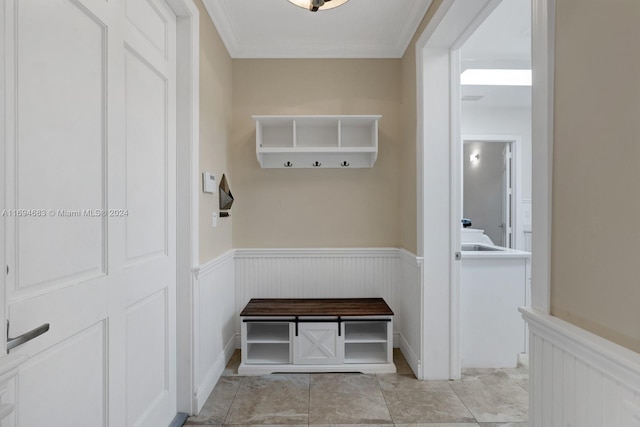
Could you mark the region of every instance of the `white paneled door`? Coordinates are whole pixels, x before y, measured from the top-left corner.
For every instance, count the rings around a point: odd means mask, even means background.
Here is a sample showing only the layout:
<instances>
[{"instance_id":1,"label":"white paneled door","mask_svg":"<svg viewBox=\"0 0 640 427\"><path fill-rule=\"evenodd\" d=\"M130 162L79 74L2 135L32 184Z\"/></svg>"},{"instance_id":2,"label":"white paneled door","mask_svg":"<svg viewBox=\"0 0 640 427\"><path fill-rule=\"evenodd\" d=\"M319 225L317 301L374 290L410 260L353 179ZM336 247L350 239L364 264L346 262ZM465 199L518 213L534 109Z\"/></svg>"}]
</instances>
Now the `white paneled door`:
<instances>
[{"instance_id":1,"label":"white paneled door","mask_svg":"<svg viewBox=\"0 0 640 427\"><path fill-rule=\"evenodd\" d=\"M175 342L176 242L175 229L175 177L176 17L163 0L2 0L4 69L5 213L7 273L6 292L10 336L15 337L48 322L50 331L10 351L30 357L19 371L16 417L18 427L63 426L167 426L176 414Z\"/></svg>"}]
</instances>

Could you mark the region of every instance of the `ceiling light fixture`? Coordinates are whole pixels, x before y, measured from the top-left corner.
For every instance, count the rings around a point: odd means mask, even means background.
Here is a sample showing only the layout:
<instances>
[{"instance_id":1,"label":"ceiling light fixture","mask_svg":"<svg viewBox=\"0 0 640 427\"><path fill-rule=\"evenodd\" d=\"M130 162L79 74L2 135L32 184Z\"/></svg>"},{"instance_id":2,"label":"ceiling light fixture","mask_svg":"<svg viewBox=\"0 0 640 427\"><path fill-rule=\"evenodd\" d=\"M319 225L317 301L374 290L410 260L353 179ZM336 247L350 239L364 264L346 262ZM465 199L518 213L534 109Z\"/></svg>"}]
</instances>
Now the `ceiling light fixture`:
<instances>
[{"instance_id":1,"label":"ceiling light fixture","mask_svg":"<svg viewBox=\"0 0 640 427\"><path fill-rule=\"evenodd\" d=\"M291 3L297 6L308 10L313 12L331 9L335 8L347 2L349 0L287 0Z\"/></svg>"},{"instance_id":2,"label":"ceiling light fixture","mask_svg":"<svg viewBox=\"0 0 640 427\"><path fill-rule=\"evenodd\" d=\"M501 86L532 86L532 71L527 69L467 69L460 75L461 85L478 85Z\"/></svg>"}]
</instances>

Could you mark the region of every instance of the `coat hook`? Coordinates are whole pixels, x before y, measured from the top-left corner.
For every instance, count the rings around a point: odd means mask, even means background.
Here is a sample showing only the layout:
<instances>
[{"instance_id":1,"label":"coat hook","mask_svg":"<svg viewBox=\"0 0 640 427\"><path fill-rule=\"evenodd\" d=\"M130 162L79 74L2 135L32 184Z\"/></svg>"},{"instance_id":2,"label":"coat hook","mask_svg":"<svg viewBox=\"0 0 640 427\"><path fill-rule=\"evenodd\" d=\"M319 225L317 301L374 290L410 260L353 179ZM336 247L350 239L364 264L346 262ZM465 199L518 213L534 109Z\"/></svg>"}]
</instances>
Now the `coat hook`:
<instances>
[{"instance_id":1,"label":"coat hook","mask_svg":"<svg viewBox=\"0 0 640 427\"><path fill-rule=\"evenodd\" d=\"M318 161L315 162L311 165L315 167L320 167L321 165L322 164L318 162Z\"/></svg>"},{"instance_id":2,"label":"coat hook","mask_svg":"<svg viewBox=\"0 0 640 427\"><path fill-rule=\"evenodd\" d=\"M284 163L284 166L287 167L292 167L293 165L290 161L286 161L288 162Z\"/></svg>"},{"instance_id":3,"label":"coat hook","mask_svg":"<svg viewBox=\"0 0 640 427\"><path fill-rule=\"evenodd\" d=\"M347 161L343 161L341 164L342 167L349 167L350 165Z\"/></svg>"}]
</instances>

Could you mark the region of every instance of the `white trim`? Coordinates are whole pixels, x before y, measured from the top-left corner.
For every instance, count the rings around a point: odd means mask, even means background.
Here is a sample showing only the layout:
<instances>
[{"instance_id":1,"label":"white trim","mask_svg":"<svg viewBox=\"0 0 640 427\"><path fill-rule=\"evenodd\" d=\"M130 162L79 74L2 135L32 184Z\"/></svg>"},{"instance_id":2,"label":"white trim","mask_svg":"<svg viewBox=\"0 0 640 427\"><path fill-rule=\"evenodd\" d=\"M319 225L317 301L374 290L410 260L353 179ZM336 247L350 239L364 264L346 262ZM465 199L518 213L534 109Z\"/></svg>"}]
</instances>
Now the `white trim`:
<instances>
[{"instance_id":1,"label":"white trim","mask_svg":"<svg viewBox=\"0 0 640 427\"><path fill-rule=\"evenodd\" d=\"M406 51L421 22L429 8L433 2L433 0L427 0L423 2L413 2L410 7L411 9L407 15L407 20L402 24L399 37L398 38L398 44L396 50L399 54L398 58L402 57Z\"/></svg>"},{"instance_id":2,"label":"white trim","mask_svg":"<svg viewBox=\"0 0 640 427\"><path fill-rule=\"evenodd\" d=\"M5 202L6 196L6 177L7 169L6 160L7 134L5 121L7 108L12 109L8 104L9 100L6 88L6 76L5 72L6 64L6 38L5 8L4 3L0 8L0 48L3 53L0 57L0 95L0 114L0 140L2 144L0 147L0 166L3 170L0 173L0 212L6 208ZM4 217L0 223L0 236L2 236L2 242L0 242L0 284L0 354L6 354L6 322L7 318L6 313L6 271L7 265L5 256L6 238L6 228Z\"/></svg>"},{"instance_id":3,"label":"white trim","mask_svg":"<svg viewBox=\"0 0 640 427\"><path fill-rule=\"evenodd\" d=\"M397 257L399 248L255 248L253 249L235 249L235 256L242 259L251 258L316 258L329 257L331 258L346 255L352 257Z\"/></svg>"},{"instance_id":4,"label":"white trim","mask_svg":"<svg viewBox=\"0 0 640 427\"><path fill-rule=\"evenodd\" d=\"M462 140L463 144L469 141L494 142L503 143L511 143L512 153L513 158L512 173L514 180L512 188L514 188L513 193L512 207L514 214L512 220L512 227L513 249L524 250L524 237L522 185L522 137L519 135L475 135L471 134L462 136Z\"/></svg>"},{"instance_id":5,"label":"white trim","mask_svg":"<svg viewBox=\"0 0 640 427\"><path fill-rule=\"evenodd\" d=\"M459 323L457 310L459 266L454 259L454 244L459 238L454 226L459 227L459 218L455 218L453 197L457 197L453 185L460 180L460 165L454 166L452 159L461 148L450 141L460 141L459 119L460 111L460 100L455 95L459 80L459 74L452 74L459 66L456 50L497 4L496 0L446 0L438 9L416 44L417 127L418 225L418 254L424 257L422 315L422 349L423 361L421 379L442 379L459 378L459 344L456 340L458 335ZM448 201L444 203L426 203L430 200ZM445 350L440 352L428 351L431 347ZM429 153L423 148L428 140Z\"/></svg>"},{"instance_id":6,"label":"white trim","mask_svg":"<svg viewBox=\"0 0 640 427\"><path fill-rule=\"evenodd\" d=\"M239 35L234 27L232 18L225 1L215 0L202 0L212 22L218 31L225 46L231 57L235 59L249 58L254 59L283 58L399 58L403 56L421 21L433 0L411 2L410 9L406 14L406 21L399 25L398 36L395 42L383 45L359 41L344 41L338 45L331 41L319 41L301 44L296 40L282 40L276 44L271 41L255 41L249 44L241 42Z\"/></svg>"},{"instance_id":7,"label":"white trim","mask_svg":"<svg viewBox=\"0 0 640 427\"><path fill-rule=\"evenodd\" d=\"M195 279L199 279L201 275L207 274L209 272L215 269L221 265L231 260L235 259L237 251L233 249L231 249L211 260L207 262L201 266L192 268L192 272Z\"/></svg>"},{"instance_id":8,"label":"white trim","mask_svg":"<svg viewBox=\"0 0 640 427\"><path fill-rule=\"evenodd\" d=\"M176 80L177 87L176 124L177 137L176 152L177 181L176 183L177 223L176 238L177 251L176 268L177 281L176 292L176 342L177 408L179 412L194 413L196 403L192 393L195 383L194 359L195 361L195 345L193 337L193 289L191 269L198 264L199 238L198 200L199 180L199 55L200 49L199 12L192 0L165 0L176 15L176 38L177 69Z\"/></svg>"},{"instance_id":9,"label":"white trim","mask_svg":"<svg viewBox=\"0 0 640 427\"><path fill-rule=\"evenodd\" d=\"M399 348L404 357L410 367L416 376L421 372L420 359L414 352L401 333L395 333L398 337L397 340L394 336L394 347Z\"/></svg>"},{"instance_id":10,"label":"white trim","mask_svg":"<svg viewBox=\"0 0 640 427\"><path fill-rule=\"evenodd\" d=\"M532 229L536 229L532 239L532 307L547 313L550 312L551 239L552 225L552 183L553 161L554 97L555 20L555 0L532 0L532 60L533 78L532 101L532 203L535 208L532 212Z\"/></svg>"},{"instance_id":11,"label":"white trim","mask_svg":"<svg viewBox=\"0 0 640 427\"><path fill-rule=\"evenodd\" d=\"M530 335L530 393L529 426L540 427L567 425L586 426L630 427L640 425L640 354L623 347L544 312L529 308L519 308L529 327Z\"/></svg>"},{"instance_id":12,"label":"white trim","mask_svg":"<svg viewBox=\"0 0 640 427\"><path fill-rule=\"evenodd\" d=\"M461 230L459 223L462 218L462 197L463 173L462 156L463 144L454 142L462 140L461 133L461 89L460 84L461 54L459 48L450 50L449 66L450 70L450 133L451 137L450 152L451 165L450 170L450 209L451 215L450 226L450 241L452 245L451 249L456 252L460 250ZM449 365L449 379L461 379L460 320L460 287L461 263L454 255L450 260L450 273L451 277L450 296L451 307L449 317L451 336L449 343L449 352L450 356ZM475 29L476 25L469 26Z\"/></svg>"},{"instance_id":13,"label":"white trim","mask_svg":"<svg viewBox=\"0 0 640 427\"><path fill-rule=\"evenodd\" d=\"M617 381L630 387L640 387L640 354L612 342L567 322L538 310L522 306L519 310L529 325L530 329L536 333L543 336L546 341L576 355L586 363L604 370L614 377Z\"/></svg>"},{"instance_id":14,"label":"white trim","mask_svg":"<svg viewBox=\"0 0 640 427\"><path fill-rule=\"evenodd\" d=\"M199 413L213 390L219 379L222 375L228 362L237 348L237 342L239 339L239 334L234 334L224 347L224 351L220 353L215 363L206 375L205 379L196 392L194 396L194 404L196 409L194 413Z\"/></svg>"},{"instance_id":15,"label":"white trim","mask_svg":"<svg viewBox=\"0 0 640 427\"><path fill-rule=\"evenodd\" d=\"M401 248L397 249L397 254L401 260L402 260L408 263L412 266L417 267L419 267L422 261L421 259L411 252L405 249Z\"/></svg>"},{"instance_id":16,"label":"white trim","mask_svg":"<svg viewBox=\"0 0 640 427\"><path fill-rule=\"evenodd\" d=\"M421 347L423 358L421 378L446 379L447 373L454 378L457 371L455 364L456 340L455 303L457 290L455 267L446 272L443 266L449 264L445 259L456 238L454 231L446 238L432 236L434 227L444 227L452 222L452 216L444 220L443 207L425 206L427 199L444 200L430 183L436 183L440 190L448 185L448 194L452 196L451 187L458 175L452 176L451 165L433 157L442 156L442 142L450 144L455 134L450 130L456 117L458 99L451 99L451 64L445 65L442 59L446 54L452 55L470 33L499 4L497 0L444 0L416 42L417 134L417 211L418 253L427 265L422 270L423 302L421 324L423 341ZM534 147L539 143L538 155L534 152L534 171L542 171L538 178L534 177L534 195L536 236L539 232L545 236L534 248L542 260L533 275L540 276L534 287L537 296L533 306L544 307L548 312L550 251L551 175L551 142L553 113L551 107L553 100L553 36L553 0L532 0L534 13L533 30L534 92L543 92L544 103L539 100L533 106ZM446 354L435 355L427 350L434 346L448 349ZM444 280L449 288L448 296L436 285ZM449 88L449 99L442 99L442 88ZM429 153L424 152L425 141L429 141ZM434 322L439 324L440 331L433 331ZM443 330L448 330L449 338L444 337ZM539 138L542 128L545 138ZM444 305L452 305L445 312ZM443 327L444 322L449 323L448 328Z\"/></svg>"}]
</instances>

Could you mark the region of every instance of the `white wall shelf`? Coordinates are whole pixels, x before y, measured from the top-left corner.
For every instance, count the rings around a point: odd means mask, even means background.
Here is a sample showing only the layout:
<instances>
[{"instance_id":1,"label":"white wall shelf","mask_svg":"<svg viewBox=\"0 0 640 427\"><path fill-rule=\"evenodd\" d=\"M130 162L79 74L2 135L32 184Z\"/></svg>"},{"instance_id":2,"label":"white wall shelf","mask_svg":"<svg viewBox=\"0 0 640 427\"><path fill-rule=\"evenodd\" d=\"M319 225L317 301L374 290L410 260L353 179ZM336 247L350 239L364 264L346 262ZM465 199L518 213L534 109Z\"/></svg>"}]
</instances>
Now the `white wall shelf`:
<instances>
[{"instance_id":1,"label":"white wall shelf","mask_svg":"<svg viewBox=\"0 0 640 427\"><path fill-rule=\"evenodd\" d=\"M372 168L377 159L378 149L378 122L382 115L342 115L340 116L252 116L256 123L256 156L262 168Z\"/></svg>"}]
</instances>

